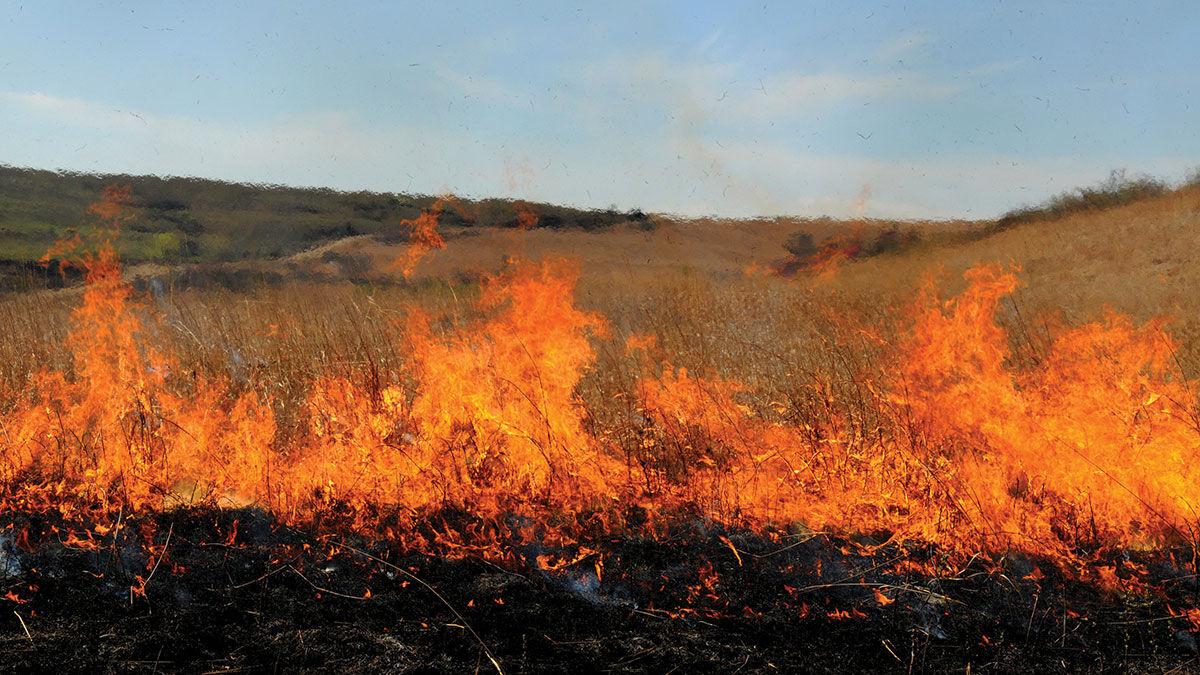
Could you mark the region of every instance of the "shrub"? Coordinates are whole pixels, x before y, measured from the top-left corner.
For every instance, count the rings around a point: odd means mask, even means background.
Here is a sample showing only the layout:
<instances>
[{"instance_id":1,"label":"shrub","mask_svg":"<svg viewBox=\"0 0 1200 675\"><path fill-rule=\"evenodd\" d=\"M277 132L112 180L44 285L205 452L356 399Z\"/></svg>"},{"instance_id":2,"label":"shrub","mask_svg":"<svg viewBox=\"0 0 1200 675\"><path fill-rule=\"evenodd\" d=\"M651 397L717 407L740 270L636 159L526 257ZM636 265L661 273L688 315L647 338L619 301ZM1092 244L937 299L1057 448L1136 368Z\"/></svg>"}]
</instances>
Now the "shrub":
<instances>
[{"instance_id":1,"label":"shrub","mask_svg":"<svg viewBox=\"0 0 1200 675\"><path fill-rule=\"evenodd\" d=\"M800 259L805 259L810 257L817 252L817 247L815 243L813 235L809 232L804 230L793 232L784 243L784 248L792 255Z\"/></svg>"},{"instance_id":2,"label":"shrub","mask_svg":"<svg viewBox=\"0 0 1200 675\"><path fill-rule=\"evenodd\" d=\"M1025 206L1005 213L992 226L992 231L999 231L1024 223L1057 219L1083 211L1106 209L1162 195L1168 192L1170 188L1165 181L1145 175L1129 176L1124 169L1112 171L1107 179L1097 186L1080 188L1060 194L1037 206Z\"/></svg>"},{"instance_id":3,"label":"shrub","mask_svg":"<svg viewBox=\"0 0 1200 675\"><path fill-rule=\"evenodd\" d=\"M873 256L902 250L920 241L920 234L914 227L902 231L899 227L893 226L880 232L873 241L864 248L862 254L866 256Z\"/></svg>"}]
</instances>

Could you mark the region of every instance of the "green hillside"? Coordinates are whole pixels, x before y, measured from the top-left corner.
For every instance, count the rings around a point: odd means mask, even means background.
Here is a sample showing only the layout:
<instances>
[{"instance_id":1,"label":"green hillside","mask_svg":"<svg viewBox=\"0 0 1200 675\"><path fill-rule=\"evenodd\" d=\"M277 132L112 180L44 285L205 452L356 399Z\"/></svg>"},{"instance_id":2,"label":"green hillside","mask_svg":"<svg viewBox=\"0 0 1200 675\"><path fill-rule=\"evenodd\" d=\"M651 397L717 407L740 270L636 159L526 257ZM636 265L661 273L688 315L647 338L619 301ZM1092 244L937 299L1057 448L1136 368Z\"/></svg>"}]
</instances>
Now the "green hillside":
<instances>
[{"instance_id":1,"label":"green hillside","mask_svg":"<svg viewBox=\"0 0 1200 675\"><path fill-rule=\"evenodd\" d=\"M326 189L241 184L194 178L80 174L0 166L0 263L11 268L37 260L55 240L89 224L86 210L107 184L130 185L135 199L136 215L118 245L127 262L221 262L284 256L326 241L357 234L402 238L405 230L399 221L415 217L435 200L435 196L366 192L343 192ZM488 199L458 201L442 215L446 224L509 227L517 226L519 208L529 208L539 216L538 226L595 229L632 219L647 219L641 212L592 211L545 204Z\"/></svg>"}]
</instances>

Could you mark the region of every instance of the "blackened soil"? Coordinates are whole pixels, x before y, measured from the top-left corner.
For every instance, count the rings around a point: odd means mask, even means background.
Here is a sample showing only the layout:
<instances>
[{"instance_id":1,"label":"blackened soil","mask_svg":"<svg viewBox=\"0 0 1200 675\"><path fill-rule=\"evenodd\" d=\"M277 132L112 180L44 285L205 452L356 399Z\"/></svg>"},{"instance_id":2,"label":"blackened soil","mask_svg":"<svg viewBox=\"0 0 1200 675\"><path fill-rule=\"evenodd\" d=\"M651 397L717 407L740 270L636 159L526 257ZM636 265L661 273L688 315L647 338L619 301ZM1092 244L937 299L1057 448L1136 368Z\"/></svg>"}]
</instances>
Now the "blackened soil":
<instances>
[{"instance_id":1,"label":"blackened soil","mask_svg":"<svg viewBox=\"0 0 1200 675\"><path fill-rule=\"evenodd\" d=\"M277 525L259 511L175 511L95 537L95 544L64 544L64 530L36 517L7 514L0 535L0 621L0 670L16 672L496 672L744 672L1200 672L1194 628L1181 612L1200 605L1196 572L1171 561L1170 552L1109 561L1118 579L1142 564L1149 591L1103 592L1091 584L1067 579L1048 563L1017 557L944 566L936 551L885 546L867 554L864 543L802 533L765 537L691 521L658 542L621 537L557 551L526 544L504 563L398 552L379 541L322 537Z\"/></svg>"}]
</instances>

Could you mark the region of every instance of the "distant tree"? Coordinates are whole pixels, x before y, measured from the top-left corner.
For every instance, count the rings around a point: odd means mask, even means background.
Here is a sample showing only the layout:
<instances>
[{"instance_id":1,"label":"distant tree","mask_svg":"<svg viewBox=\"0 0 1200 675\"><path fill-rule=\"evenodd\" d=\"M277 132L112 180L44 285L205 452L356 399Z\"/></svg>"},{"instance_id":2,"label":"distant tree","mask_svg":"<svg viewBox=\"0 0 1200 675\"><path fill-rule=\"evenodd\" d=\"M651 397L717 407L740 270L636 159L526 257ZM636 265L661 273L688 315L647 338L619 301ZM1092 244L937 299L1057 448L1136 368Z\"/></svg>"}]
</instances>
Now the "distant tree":
<instances>
[{"instance_id":1,"label":"distant tree","mask_svg":"<svg viewBox=\"0 0 1200 675\"><path fill-rule=\"evenodd\" d=\"M989 229L993 231L1000 231L1018 224L1062 218L1075 213L1110 208L1166 194L1171 188L1164 180L1144 175L1131 176L1124 168L1112 171L1107 179L1096 186L1079 188L1054 196L1037 206L1025 206L1009 211L996 220Z\"/></svg>"},{"instance_id":2,"label":"distant tree","mask_svg":"<svg viewBox=\"0 0 1200 675\"><path fill-rule=\"evenodd\" d=\"M880 232L867 248L865 253L870 256L878 255L901 250L919 242L920 234L914 227L903 231L896 226L892 226Z\"/></svg>"},{"instance_id":3,"label":"distant tree","mask_svg":"<svg viewBox=\"0 0 1200 675\"><path fill-rule=\"evenodd\" d=\"M797 258L809 258L817 252L817 247L813 236L810 232L803 230L792 233L784 243L784 249Z\"/></svg>"}]
</instances>

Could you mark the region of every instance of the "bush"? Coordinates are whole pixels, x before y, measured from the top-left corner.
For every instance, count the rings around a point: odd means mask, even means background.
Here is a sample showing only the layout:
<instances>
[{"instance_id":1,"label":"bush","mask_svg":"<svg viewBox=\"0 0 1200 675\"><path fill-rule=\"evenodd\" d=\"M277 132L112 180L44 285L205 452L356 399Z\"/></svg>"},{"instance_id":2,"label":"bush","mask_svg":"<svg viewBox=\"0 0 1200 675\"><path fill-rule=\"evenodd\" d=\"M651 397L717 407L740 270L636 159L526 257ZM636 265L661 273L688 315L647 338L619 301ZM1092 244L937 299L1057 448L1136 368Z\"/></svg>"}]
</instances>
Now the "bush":
<instances>
[{"instance_id":1,"label":"bush","mask_svg":"<svg viewBox=\"0 0 1200 675\"><path fill-rule=\"evenodd\" d=\"M907 248L920 240L920 234L914 227L903 231L893 226L880 232L872 242L863 249L864 256L873 256L897 251Z\"/></svg>"},{"instance_id":2,"label":"bush","mask_svg":"<svg viewBox=\"0 0 1200 675\"><path fill-rule=\"evenodd\" d=\"M337 192L333 190L230 183L193 178L65 173L12 167L0 164L0 256L19 261L36 260L69 228L88 223L87 209L105 185L118 184L131 186L137 207L136 218L126 234L137 239L136 244L121 249L130 263L153 258L180 242L177 255L190 262L220 262L290 254L323 241L358 234L372 234L389 241L402 241L407 231L400 221L416 217L436 200L435 196L364 192ZM654 217L641 210L590 210L524 201L524 206L539 215L538 227L599 230L629 222L646 230L655 227ZM442 213L441 225L503 227L517 224L517 202L504 199L461 199ZM154 240L154 235L171 233L173 237Z\"/></svg>"},{"instance_id":3,"label":"bush","mask_svg":"<svg viewBox=\"0 0 1200 675\"><path fill-rule=\"evenodd\" d=\"M1024 223L1058 219L1078 212L1106 209L1162 195L1171 190L1165 181L1145 175L1130 177L1125 170L1113 170L1107 179L1096 187L1080 188L1055 196L1038 206L1026 206L1007 212L996 221L991 229L999 231Z\"/></svg>"},{"instance_id":4,"label":"bush","mask_svg":"<svg viewBox=\"0 0 1200 675\"><path fill-rule=\"evenodd\" d=\"M140 257L151 260L164 261L175 261L187 254L183 239L178 234L171 232L151 233L145 243Z\"/></svg>"},{"instance_id":5,"label":"bush","mask_svg":"<svg viewBox=\"0 0 1200 675\"><path fill-rule=\"evenodd\" d=\"M806 259L817 253L817 247L813 236L809 231L801 230L791 234L785 242L784 247L789 253L799 259Z\"/></svg>"}]
</instances>

